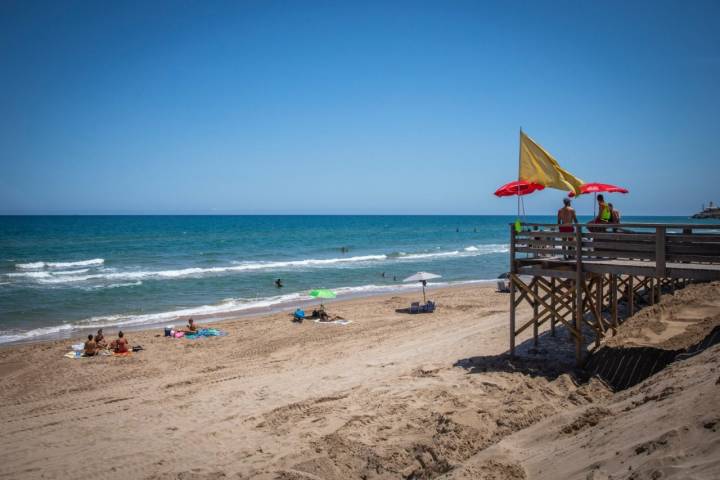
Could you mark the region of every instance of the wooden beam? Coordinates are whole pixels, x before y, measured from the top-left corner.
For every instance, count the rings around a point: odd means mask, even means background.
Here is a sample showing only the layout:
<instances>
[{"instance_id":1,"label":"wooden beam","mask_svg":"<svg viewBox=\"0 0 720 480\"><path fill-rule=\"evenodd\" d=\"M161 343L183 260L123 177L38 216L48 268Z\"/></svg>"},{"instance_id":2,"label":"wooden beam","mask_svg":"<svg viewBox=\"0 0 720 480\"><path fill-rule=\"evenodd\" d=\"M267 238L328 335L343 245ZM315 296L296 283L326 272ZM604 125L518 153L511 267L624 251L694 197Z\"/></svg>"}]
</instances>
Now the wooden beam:
<instances>
[{"instance_id":1,"label":"wooden beam","mask_svg":"<svg viewBox=\"0 0 720 480\"><path fill-rule=\"evenodd\" d=\"M538 284L536 281L533 288L536 298L536 300L533 304L533 317L534 321L533 326L533 343L536 348L538 345L538 320L539 322L538 315L538 304L539 304L538 300L539 296L538 291Z\"/></svg>"},{"instance_id":2,"label":"wooden beam","mask_svg":"<svg viewBox=\"0 0 720 480\"><path fill-rule=\"evenodd\" d=\"M510 271L509 269L510 277L510 310L509 314L510 332L510 336L509 340L510 346L510 354L513 358L515 354L515 323L516 319L515 290L515 283L513 279L516 270L515 255L515 227L511 223L510 228Z\"/></svg>"},{"instance_id":3,"label":"wooden beam","mask_svg":"<svg viewBox=\"0 0 720 480\"><path fill-rule=\"evenodd\" d=\"M575 253L576 257L575 302L575 327L577 332L575 350L576 362L579 366L582 361L582 319L584 311L583 304L583 288L584 280L583 275L582 252L582 228L579 224L575 226L576 244L576 249Z\"/></svg>"},{"instance_id":4,"label":"wooden beam","mask_svg":"<svg viewBox=\"0 0 720 480\"><path fill-rule=\"evenodd\" d=\"M655 258L656 270L655 275L658 277L664 277L666 273L665 254L665 245L666 227L657 227L656 230Z\"/></svg>"},{"instance_id":5,"label":"wooden beam","mask_svg":"<svg viewBox=\"0 0 720 480\"><path fill-rule=\"evenodd\" d=\"M613 329L612 327L613 336L617 333L618 321L618 279L617 275L612 274L610 282L611 282L610 288L611 298L611 314Z\"/></svg>"},{"instance_id":6,"label":"wooden beam","mask_svg":"<svg viewBox=\"0 0 720 480\"><path fill-rule=\"evenodd\" d=\"M551 336L554 337L556 336L556 325L558 313L557 312L556 289L555 285L556 279L552 277L550 281L552 295L551 300L552 316L550 325L551 331Z\"/></svg>"}]
</instances>

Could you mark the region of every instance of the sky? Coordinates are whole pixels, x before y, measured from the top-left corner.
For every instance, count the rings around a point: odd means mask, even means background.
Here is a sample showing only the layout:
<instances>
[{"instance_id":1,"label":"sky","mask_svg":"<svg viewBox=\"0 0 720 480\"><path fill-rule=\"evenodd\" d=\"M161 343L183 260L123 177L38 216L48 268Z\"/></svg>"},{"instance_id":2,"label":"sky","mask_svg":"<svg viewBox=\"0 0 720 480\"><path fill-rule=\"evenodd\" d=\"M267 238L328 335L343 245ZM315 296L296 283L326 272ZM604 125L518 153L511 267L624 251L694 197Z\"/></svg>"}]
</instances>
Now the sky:
<instances>
[{"instance_id":1,"label":"sky","mask_svg":"<svg viewBox=\"0 0 720 480\"><path fill-rule=\"evenodd\" d=\"M514 214L517 202L492 196L497 187L517 178L519 128L552 153L562 166L584 180L617 184L631 189L629 194L611 198L624 215L690 215L711 199L720 203L720 150L717 146L720 118L720 2L534 1L230 1L58 1L3 0L0 11L0 213L472 214ZM554 213L565 193L548 189L525 198L528 214ZM580 213L590 213L593 200L584 197L575 202Z\"/></svg>"}]
</instances>

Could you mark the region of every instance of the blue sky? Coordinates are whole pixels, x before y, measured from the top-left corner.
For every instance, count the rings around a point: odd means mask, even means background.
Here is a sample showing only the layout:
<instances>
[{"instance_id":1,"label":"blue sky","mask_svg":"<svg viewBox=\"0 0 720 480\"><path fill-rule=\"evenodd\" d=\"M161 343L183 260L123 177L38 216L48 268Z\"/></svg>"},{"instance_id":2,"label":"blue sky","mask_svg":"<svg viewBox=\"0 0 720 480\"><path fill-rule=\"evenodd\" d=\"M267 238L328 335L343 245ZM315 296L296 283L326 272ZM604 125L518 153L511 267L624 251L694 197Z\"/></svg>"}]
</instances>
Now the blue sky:
<instances>
[{"instance_id":1,"label":"blue sky","mask_svg":"<svg viewBox=\"0 0 720 480\"><path fill-rule=\"evenodd\" d=\"M520 126L554 155L563 166L585 180L614 183L629 187L631 195L612 198L625 214L689 215L709 200L720 201L720 150L716 146L720 123L720 2L417 2L192 1L150 2L4 1L0 3L0 212L11 213L342 213L498 214L515 212L515 201L491 196L496 187L517 177L518 133ZM529 213L553 213L564 193L547 189L526 199ZM590 200L578 201L581 214L592 208Z\"/></svg>"}]
</instances>

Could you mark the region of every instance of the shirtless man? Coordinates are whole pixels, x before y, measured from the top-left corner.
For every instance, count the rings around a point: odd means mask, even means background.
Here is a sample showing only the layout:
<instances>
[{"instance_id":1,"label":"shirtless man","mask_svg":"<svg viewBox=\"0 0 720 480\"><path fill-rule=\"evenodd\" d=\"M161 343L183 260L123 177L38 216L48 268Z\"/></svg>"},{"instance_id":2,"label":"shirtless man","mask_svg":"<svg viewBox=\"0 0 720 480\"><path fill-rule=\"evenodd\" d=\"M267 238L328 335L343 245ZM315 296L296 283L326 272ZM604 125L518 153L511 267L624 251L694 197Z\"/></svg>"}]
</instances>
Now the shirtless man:
<instances>
[{"instance_id":1,"label":"shirtless man","mask_svg":"<svg viewBox=\"0 0 720 480\"><path fill-rule=\"evenodd\" d=\"M557 219L559 226L559 231L562 232L570 233L574 231L574 224L578 223L575 210L571 206L571 202L569 198L564 198L563 200L564 206L558 210Z\"/></svg>"},{"instance_id":2,"label":"shirtless man","mask_svg":"<svg viewBox=\"0 0 720 480\"><path fill-rule=\"evenodd\" d=\"M194 323L194 319L190 318L186 327L185 333L193 333L197 332L198 328Z\"/></svg>"},{"instance_id":3,"label":"shirtless man","mask_svg":"<svg viewBox=\"0 0 720 480\"><path fill-rule=\"evenodd\" d=\"M124 338L124 334L121 330L118 333L118 338L112 342L110 346L112 350L116 353L127 353L129 350L129 345L128 340Z\"/></svg>"},{"instance_id":4,"label":"shirtless man","mask_svg":"<svg viewBox=\"0 0 720 480\"><path fill-rule=\"evenodd\" d=\"M85 342L84 347L84 355L87 356L92 356L96 355L98 348L92 334L88 334L88 340Z\"/></svg>"}]
</instances>

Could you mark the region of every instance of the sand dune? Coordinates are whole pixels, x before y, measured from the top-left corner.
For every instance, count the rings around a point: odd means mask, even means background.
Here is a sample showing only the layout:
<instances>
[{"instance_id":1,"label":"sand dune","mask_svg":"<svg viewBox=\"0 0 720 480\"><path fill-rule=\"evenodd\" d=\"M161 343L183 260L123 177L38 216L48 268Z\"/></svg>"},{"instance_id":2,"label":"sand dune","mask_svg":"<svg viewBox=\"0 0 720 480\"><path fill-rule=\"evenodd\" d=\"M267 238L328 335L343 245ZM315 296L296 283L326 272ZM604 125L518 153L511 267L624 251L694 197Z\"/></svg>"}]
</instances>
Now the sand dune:
<instances>
[{"instance_id":1,"label":"sand dune","mask_svg":"<svg viewBox=\"0 0 720 480\"><path fill-rule=\"evenodd\" d=\"M508 437L478 454L442 478L511 478L502 471L512 468L523 474L515 478L542 479L576 478L581 479L658 479L662 478L693 479L720 479L720 404L718 400L720 383L720 345L716 345L695 357L674 364L637 386L589 405L562 412ZM474 475L487 470L498 472L496 476Z\"/></svg>"}]
</instances>

